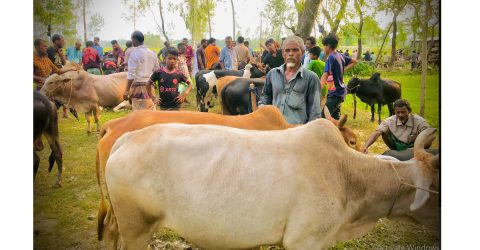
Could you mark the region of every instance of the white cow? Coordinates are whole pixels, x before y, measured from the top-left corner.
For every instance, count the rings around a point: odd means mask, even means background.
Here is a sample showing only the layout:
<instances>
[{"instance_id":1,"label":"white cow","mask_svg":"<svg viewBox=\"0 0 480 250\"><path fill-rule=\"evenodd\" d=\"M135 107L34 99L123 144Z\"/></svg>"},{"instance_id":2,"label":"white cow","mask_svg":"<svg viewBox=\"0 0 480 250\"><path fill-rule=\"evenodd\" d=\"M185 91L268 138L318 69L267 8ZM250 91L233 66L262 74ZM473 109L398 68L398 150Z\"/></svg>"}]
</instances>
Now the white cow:
<instances>
[{"instance_id":1,"label":"white cow","mask_svg":"<svg viewBox=\"0 0 480 250\"><path fill-rule=\"evenodd\" d=\"M196 245L208 249L249 249L265 244L281 244L287 249L324 249L332 246L335 242L350 239L364 235L373 227L379 218L386 217L393 219L411 219L426 225L437 226L439 218L439 198L437 194L430 194L430 189L438 190L438 158L426 153L423 147L426 141L433 140L434 129L428 129L420 134L415 145L416 158L406 162L385 161L355 151L347 146L337 128L325 119L318 119L303 126L280 131L251 131L212 125L197 125L169 124L155 125L123 135L114 144L106 168L106 181L113 211L110 219L117 222L120 242L124 249L145 249L152 235L159 226L168 227ZM116 228L110 228L110 237L107 233L107 247L116 248Z\"/></svg>"}]
</instances>

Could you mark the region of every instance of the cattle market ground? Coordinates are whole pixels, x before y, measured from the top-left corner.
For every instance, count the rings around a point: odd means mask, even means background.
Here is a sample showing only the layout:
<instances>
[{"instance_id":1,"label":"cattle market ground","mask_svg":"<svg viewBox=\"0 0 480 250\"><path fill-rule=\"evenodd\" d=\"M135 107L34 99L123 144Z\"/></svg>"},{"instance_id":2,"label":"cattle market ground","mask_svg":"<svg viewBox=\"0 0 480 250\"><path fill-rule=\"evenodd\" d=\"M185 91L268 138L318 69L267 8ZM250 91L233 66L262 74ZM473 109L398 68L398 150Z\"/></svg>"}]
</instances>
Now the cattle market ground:
<instances>
[{"instance_id":1,"label":"cattle market ground","mask_svg":"<svg viewBox=\"0 0 480 250\"><path fill-rule=\"evenodd\" d=\"M97 211L99 200L99 193L95 171L95 157L97 134L87 135L85 118L81 116L79 122L72 118L59 120L60 141L64 154L64 182L62 188L51 188L56 176L54 167L52 173L47 173L49 149L44 138L45 148L40 154L41 161L34 189L34 249L104 249L104 244L97 241L96 227ZM397 247L405 248L416 246L439 246L439 239L436 233L420 225L409 223L402 223L381 219L376 225L373 231L361 238L339 243L333 249L379 249ZM370 111L365 109L365 104L359 102L357 106L357 118L353 121L353 98L349 95L343 105L343 113L349 114L348 126L352 127L357 134L359 141L362 145L370 134L375 130L377 123L370 123ZM419 92L421 75L415 73L399 72L393 73L383 72L381 76L399 81L402 85L402 95L411 102L414 112L419 111ZM439 122L439 75L435 73L428 76L426 107L426 118L431 125L438 128ZM186 249L187 244L171 231L161 230L156 235L152 243L152 249ZM116 113L103 109L101 119L102 123L114 118L125 116L132 111L123 111ZM370 153L380 153L387 149L380 141L370 147ZM191 104L184 109L196 111L194 91L187 97ZM219 112L218 100L212 112ZM388 110L385 105L383 118L388 117ZM438 139L433 146L438 148ZM262 249L277 249L265 247Z\"/></svg>"}]
</instances>

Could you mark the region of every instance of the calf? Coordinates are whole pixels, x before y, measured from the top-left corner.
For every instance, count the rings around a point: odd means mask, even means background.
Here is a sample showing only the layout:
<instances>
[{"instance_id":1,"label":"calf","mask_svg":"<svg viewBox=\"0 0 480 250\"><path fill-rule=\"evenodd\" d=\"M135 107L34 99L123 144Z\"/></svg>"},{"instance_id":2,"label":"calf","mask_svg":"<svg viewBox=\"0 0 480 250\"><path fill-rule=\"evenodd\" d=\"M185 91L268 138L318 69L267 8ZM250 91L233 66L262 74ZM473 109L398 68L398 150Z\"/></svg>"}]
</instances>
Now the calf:
<instances>
[{"instance_id":1,"label":"calf","mask_svg":"<svg viewBox=\"0 0 480 250\"><path fill-rule=\"evenodd\" d=\"M59 141L57 110L47 97L38 91L34 91L33 110L34 108L34 139L33 137L34 144L34 181L40 164L40 159L36 151L42 150L43 146L35 146L41 144L41 136L43 135L47 138L51 151L49 158L49 172L51 171L55 162L57 163L58 171L55 186L61 187L62 183L63 162L62 161L62 152Z\"/></svg>"},{"instance_id":2,"label":"calf","mask_svg":"<svg viewBox=\"0 0 480 250\"><path fill-rule=\"evenodd\" d=\"M438 175L439 159L423 151L424 143L434 134L434 129L428 129L422 132L415 143L415 159L407 162L380 160L350 149L345 144L337 128L324 119L318 119L305 125L279 131L252 131L212 125L159 124L126 134L119 138L113 146L107 165L105 178L110 196L112 215L117 221L119 237L123 249L145 249L157 227L168 227L191 242L205 249L250 249L269 244L280 244L287 249L327 249L339 241L348 240L359 237L369 232L380 218L386 217L393 220L411 220L436 229L439 224L439 180ZM115 239L108 239L107 249L114 249Z\"/></svg>"},{"instance_id":3,"label":"calf","mask_svg":"<svg viewBox=\"0 0 480 250\"><path fill-rule=\"evenodd\" d=\"M354 104L355 108L354 113L354 120L356 117L356 95L365 103L371 107L371 121L374 121L375 104L378 104L378 123L381 123L381 107L384 105L388 105L390 116L394 115L393 102L401 97L401 87L400 83L392 80L380 78L380 73L377 72L372 75L370 79L360 79L355 77L350 80L347 87L348 93L353 94L354 98Z\"/></svg>"},{"instance_id":4,"label":"calf","mask_svg":"<svg viewBox=\"0 0 480 250\"><path fill-rule=\"evenodd\" d=\"M218 85L222 84L224 86L219 90L221 94L222 113L226 115L242 115L250 113L253 111L258 103L257 93L262 93L265 82L265 79L252 79L237 77L225 77L218 80ZM254 89L250 89L250 84L253 84ZM226 83L222 82L226 81Z\"/></svg>"}]
</instances>

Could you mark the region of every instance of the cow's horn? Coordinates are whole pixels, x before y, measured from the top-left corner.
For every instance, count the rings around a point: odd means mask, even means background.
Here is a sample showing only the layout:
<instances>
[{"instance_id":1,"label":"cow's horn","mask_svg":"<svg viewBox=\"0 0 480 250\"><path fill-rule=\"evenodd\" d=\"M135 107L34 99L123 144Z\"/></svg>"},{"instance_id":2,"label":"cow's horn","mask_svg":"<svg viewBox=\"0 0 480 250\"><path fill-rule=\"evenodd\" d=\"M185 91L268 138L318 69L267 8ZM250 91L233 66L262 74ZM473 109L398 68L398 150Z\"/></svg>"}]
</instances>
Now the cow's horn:
<instances>
[{"instance_id":1,"label":"cow's horn","mask_svg":"<svg viewBox=\"0 0 480 250\"><path fill-rule=\"evenodd\" d=\"M325 105L323 109L323 112L326 119L330 120L332 118L330 113L328 107Z\"/></svg>"},{"instance_id":2,"label":"cow's horn","mask_svg":"<svg viewBox=\"0 0 480 250\"><path fill-rule=\"evenodd\" d=\"M430 144L435 139L435 135L434 134L436 130L435 128L429 128L424 130L417 136L417 137L414 144L414 152L426 152L425 149L424 150L426 144Z\"/></svg>"},{"instance_id":3,"label":"cow's horn","mask_svg":"<svg viewBox=\"0 0 480 250\"><path fill-rule=\"evenodd\" d=\"M347 119L347 114L344 114L344 115L340 120L337 126L339 129L343 129L346 123Z\"/></svg>"}]
</instances>

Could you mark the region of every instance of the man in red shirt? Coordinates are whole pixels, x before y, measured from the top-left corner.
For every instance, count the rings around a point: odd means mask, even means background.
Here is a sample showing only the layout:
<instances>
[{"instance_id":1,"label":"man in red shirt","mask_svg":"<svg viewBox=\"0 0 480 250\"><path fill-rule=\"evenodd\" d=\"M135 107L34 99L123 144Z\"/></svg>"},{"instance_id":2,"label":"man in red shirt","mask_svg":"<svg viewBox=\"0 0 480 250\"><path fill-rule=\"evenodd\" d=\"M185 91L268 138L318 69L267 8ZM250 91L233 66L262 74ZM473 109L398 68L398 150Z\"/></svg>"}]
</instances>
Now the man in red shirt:
<instances>
[{"instance_id":1,"label":"man in red shirt","mask_svg":"<svg viewBox=\"0 0 480 250\"><path fill-rule=\"evenodd\" d=\"M188 67L189 73L192 74L192 58L194 58L194 56L193 49L191 45L188 45L188 40L187 38L183 38L183 40L182 40L186 47L185 53L187 65Z\"/></svg>"}]
</instances>

